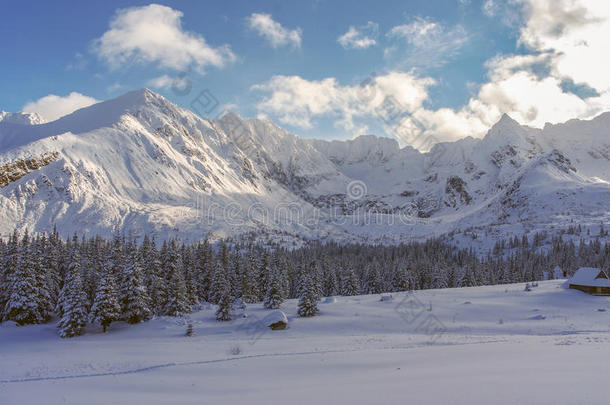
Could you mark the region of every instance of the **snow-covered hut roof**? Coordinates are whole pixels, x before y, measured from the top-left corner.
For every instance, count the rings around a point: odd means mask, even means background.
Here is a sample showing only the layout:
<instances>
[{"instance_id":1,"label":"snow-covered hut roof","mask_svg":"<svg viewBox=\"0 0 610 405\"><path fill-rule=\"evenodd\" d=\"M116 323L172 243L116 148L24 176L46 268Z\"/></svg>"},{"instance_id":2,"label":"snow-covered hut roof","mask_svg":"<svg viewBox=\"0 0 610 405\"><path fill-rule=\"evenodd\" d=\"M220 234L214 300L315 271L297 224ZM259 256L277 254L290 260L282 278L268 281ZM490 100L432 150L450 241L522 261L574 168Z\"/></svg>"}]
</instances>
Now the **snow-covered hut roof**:
<instances>
[{"instance_id":1,"label":"snow-covered hut roof","mask_svg":"<svg viewBox=\"0 0 610 405\"><path fill-rule=\"evenodd\" d=\"M570 285L588 286L597 287L610 287L610 280L605 272L598 268L583 267L578 270L569 281Z\"/></svg>"},{"instance_id":2,"label":"snow-covered hut roof","mask_svg":"<svg viewBox=\"0 0 610 405\"><path fill-rule=\"evenodd\" d=\"M264 322L266 326L270 326L278 322L282 322L286 324L288 323L288 320L286 314L280 310L275 310L263 318L263 322Z\"/></svg>"}]
</instances>

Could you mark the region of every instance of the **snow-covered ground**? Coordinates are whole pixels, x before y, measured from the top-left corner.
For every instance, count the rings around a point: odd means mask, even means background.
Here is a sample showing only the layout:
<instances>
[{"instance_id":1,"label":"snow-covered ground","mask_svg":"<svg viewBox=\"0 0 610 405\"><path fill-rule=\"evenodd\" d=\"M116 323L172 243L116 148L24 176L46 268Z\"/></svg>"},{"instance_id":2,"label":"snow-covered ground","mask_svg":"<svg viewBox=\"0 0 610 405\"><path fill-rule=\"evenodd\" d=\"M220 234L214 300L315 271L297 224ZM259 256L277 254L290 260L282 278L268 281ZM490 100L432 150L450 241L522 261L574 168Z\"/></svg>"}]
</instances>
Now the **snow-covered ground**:
<instances>
[{"instance_id":1,"label":"snow-covered ground","mask_svg":"<svg viewBox=\"0 0 610 405\"><path fill-rule=\"evenodd\" d=\"M215 321L212 307L190 315L196 335L185 337L187 319L159 318L134 326L115 323L107 334L90 327L85 335L74 339L59 339L54 324L22 327L0 325L0 404L228 404L239 403L308 404L312 403L517 404L609 404L610 390L607 385L610 370L610 297L596 297L563 288L563 281L547 281L527 292L522 284L396 293L391 301L381 301L379 295L335 298L319 304L320 315L313 318L296 318L296 302L290 299L281 306L290 319L287 330L269 331L259 322L269 311L258 305L249 305L246 317L223 323Z\"/></svg>"}]
</instances>

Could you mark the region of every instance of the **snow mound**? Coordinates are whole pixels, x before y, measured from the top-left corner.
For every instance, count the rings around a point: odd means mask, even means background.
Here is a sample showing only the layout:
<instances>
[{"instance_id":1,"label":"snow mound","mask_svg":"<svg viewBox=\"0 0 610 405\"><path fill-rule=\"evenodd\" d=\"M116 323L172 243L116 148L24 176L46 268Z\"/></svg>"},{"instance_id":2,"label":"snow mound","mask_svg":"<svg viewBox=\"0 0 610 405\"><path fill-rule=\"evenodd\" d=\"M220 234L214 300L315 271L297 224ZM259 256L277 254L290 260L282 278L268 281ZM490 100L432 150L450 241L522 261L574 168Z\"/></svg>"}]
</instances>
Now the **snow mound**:
<instances>
[{"instance_id":1,"label":"snow mound","mask_svg":"<svg viewBox=\"0 0 610 405\"><path fill-rule=\"evenodd\" d=\"M273 330L282 330L286 328L288 321L286 314L280 310L275 310L263 318L263 323L268 327Z\"/></svg>"}]
</instances>

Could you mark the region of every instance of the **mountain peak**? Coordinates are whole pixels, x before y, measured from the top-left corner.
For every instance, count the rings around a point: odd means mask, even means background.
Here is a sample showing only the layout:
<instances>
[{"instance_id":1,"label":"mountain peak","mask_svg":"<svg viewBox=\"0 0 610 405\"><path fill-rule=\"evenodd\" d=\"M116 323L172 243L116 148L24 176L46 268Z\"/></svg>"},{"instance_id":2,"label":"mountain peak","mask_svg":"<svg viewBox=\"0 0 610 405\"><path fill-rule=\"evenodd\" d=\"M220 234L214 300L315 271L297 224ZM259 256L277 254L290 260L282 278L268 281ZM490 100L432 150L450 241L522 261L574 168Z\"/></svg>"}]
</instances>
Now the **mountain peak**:
<instances>
[{"instance_id":1,"label":"mountain peak","mask_svg":"<svg viewBox=\"0 0 610 405\"><path fill-rule=\"evenodd\" d=\"M524 127L506 113L504 113L496 124L493 125L483 139L484 141L489 142L505 141L512 142L522 139L525 135L525 127Z\"/></svg>"},{"instance_id":2,"label":"mountain peak","mask_svg":"<svg viewBox=\"0 0 610 405\"><path fill-rule=\"evenodd\" d=\"M27 113L23 112L13 113L2 111L0 111L0 121L13 124L28 125L37 125L45 123L45 120L39 114L35 112L31 113Z\"/></svg>"},{"instance_id":3,"label":"mountain peak","mask_svg":"<svg viewBox=\"0 0 610 405\"><path fill-rule=\"evenodd\" d=\"M513 127L521 127L521 125L508 114L507 113L503 113L500 119L494 126Z\"/></svg>"},{"instance_id":4,"label":"mountain peak","mask_svg":"<svg viewBox=\"0 0 610 405\"><path fill-rule=\"evenodd\" d=\"M109 103L120 104L126 107L137 108L147 104L163 102L170 103L166 98L159 94L154 92L147 88L142 88L140 89L131 91L124 94L113 99L108 100L102 103Z\"/></svg>"}]
</instances>

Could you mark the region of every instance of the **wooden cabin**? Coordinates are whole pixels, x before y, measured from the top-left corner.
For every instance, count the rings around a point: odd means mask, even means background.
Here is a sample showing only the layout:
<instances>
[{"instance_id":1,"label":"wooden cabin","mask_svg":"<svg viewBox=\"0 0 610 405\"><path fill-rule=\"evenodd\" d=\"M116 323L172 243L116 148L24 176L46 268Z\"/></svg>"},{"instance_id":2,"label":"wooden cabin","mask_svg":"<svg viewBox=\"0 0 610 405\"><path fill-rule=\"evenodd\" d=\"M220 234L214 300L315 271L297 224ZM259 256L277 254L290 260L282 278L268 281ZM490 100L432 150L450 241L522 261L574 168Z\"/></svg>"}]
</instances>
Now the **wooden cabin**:
<instances>
[{"instance_id":1,"label":"wooden cabin","mask_svg":"<svg viewBox=\"0 0 610 405\"><path fill-rule=\"evenodd\" d=\"M604 271L598 268L580 268L572 277L569 281L569 286L571 289L575 289L594 295L605 295L610 296L610 279Z\"/></svg>"}]
</instances>

